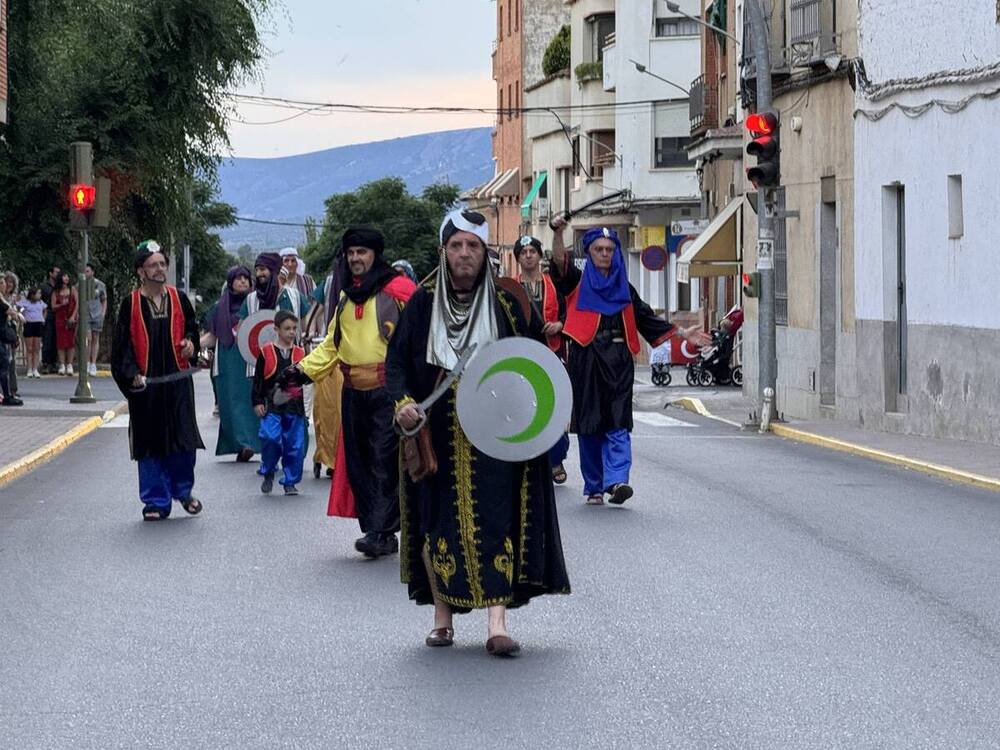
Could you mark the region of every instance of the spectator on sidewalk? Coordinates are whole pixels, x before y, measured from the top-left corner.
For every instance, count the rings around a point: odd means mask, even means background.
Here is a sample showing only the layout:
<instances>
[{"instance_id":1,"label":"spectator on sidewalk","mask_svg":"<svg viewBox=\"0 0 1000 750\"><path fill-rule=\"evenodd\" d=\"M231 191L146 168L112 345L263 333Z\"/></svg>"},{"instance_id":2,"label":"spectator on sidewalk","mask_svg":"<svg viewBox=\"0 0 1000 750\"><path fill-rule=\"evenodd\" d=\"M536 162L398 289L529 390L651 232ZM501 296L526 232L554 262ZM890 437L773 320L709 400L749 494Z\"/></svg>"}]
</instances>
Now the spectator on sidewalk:
<instances>
[{"instance_id":1,"label":"spectator on sidewalk","mask_svg":"<svg viewBox=\"0 0 1000 750\"><path fill-rule=\"evenodd\" d=\"M14 305L8 303L6 299L6 279L0 278L3 283L0 289L0 405L10 407L20 406L24 403L17 398L11 386L10 379L10 374L13 369L12 346L17 340L17 326L20 318L20 314Z\"/></svg>"},{"instance_id":2,"label":"spectator on sidewalk","mask_svg":"<svg viewBox=\"0 0 1000 750\"><path fill-rule=\"evenodd\" d=\"M42 369L45 374L55 374L58 366L58 352L56 344L56 322L52 302L53 293L62 274L60 266L54 266L49 271L48 278L41 286L42 301L47 305L47 310L42 347Z\"/></svg>"},{"instance_id":3,"label":"spectator on sidewalk","mask_svg":"<svg viewBox=\"0 0 1000 750\"><path fill-rule=\"evenodd\" d=\"M95 277L93 265L89 263L85 266L85 276L89 285L88 306L88 374L97 375L97 361L100 345L100 339L106 315L108 303L106 285Z\"/></svg>"},{"instance_id":4,"label":"spectator on sidewalk","mask_svg":"<svg viewBox=\"0 0 1000 750\"><path fill-rule=\"evenodd\" d=\"M56 345L59 361L58 374L70 376L74 375L73 362L75 353L76 329L78 322L78 303L76 290L72 287L69 275L63 271L57 281L57 285L53 291L51 306L55 320L56 338Z\"/></svg>"},{"instance_id":5,"label":"spectator on sidewalk","mask_svg":"<svg viewBox=\"0 0 1000 750\"><path fill-rule=\"evenodd\" d=\"M8 271L0 275L0 292L6 303L13 311L12 322L13 333L8 335L11 340L7 343L9 363L7 379L10 390L13 395L17 397L18 389L16 366L16 353L19 346L23 346L21 340L24 319L19 297L19 279L13 271Z\"/></svg>"},{"instance_id":6,"label":"spectator on sidewalk","mask_svg":"<svg viewBox=\"0 0 1000 750\"><path fill-rule=\"evenodd\" d=\"M41 350L47 307L41 296L41 289L36 287L29 290L26 298L21 304L25 321L23 332L23 338L25 346L27 377L32 378L40 378L39 370Z\"/></svg>"}]
</instances>

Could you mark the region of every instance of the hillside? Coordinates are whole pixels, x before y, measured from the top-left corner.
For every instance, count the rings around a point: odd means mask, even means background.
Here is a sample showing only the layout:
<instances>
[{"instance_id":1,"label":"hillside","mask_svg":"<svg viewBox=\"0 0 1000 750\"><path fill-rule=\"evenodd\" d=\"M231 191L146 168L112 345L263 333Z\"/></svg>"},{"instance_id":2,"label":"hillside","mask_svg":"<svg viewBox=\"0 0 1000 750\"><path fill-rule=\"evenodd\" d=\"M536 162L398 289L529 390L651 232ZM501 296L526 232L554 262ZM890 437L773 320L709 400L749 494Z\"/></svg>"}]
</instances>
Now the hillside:
<instances>
[{"instance_id":1,"label":"hillside","mask_svg":"<svg viewBox=\"0 0 1000 750\"><path fill-rule=\"evenodd\" d=\"M236 158L222 164L219 173L222 200L237 207L240 217L302 223L308 216L322 220L325 199L333 194L348 192L369 181L389 176L403 177L411 192L418 192L431 183L449 181L464 189L483 183L493 175L490 128L478 128L426 134L378 142L340 147L313 153L273 159ZM221 233L228 250L247 243L256 248L271 248L302 243L305 234L301 228L262 225L244 222Z\"/></svg>"}]
</instances>

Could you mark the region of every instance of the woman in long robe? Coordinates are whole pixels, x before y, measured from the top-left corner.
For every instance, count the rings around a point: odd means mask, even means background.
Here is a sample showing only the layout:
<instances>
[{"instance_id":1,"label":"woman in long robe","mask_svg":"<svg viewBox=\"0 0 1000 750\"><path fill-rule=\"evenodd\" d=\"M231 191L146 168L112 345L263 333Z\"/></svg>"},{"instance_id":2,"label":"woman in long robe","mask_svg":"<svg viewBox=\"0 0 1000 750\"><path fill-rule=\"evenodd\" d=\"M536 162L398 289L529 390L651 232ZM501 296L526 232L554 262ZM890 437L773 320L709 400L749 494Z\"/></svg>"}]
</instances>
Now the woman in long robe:
<instances>
[{"instance_id":1,"label":"woman in long robe","mask_svg":"<svg viewBox=\"0 0 1000 750\"><path fill-rule=\"evenodd\" d=\"M202 340L202 346L215 346L212 375L216 390L220 422L215 454L219 456L236 455L238 461L247 462L260 451L259 426L260 421L254 413L251 398L251 381L246 375L246 363L237 344L235 331L239 323L239 312L251 288L252 278L250 270L242 266L235 266L229 270L225 287L219 300L209 312L209 331Z\"/></svg>"},{"instance_id":2,"label":"woman in long robe","mask_svg":"<svg viewBox=\"0 0 1000 750\"><path fill-rule=\"evenodd\" d=\"M452 613L484 608L489 610L487 651L507 657L520 649L506 632L505 612L543 594L569 593L570 587L563 557L550 467L546 454L528 462L510 463L493 459L473 447L459 421L455 402L457 385L430 409L428 426L439 467L435 474L415 483L405 476L401 482L401 577L417 604L435 604L435 626L426 640L428 646L449 646L453 641ZM398 327L391 340L386 365L386 386L397 405L397 421L406 427L417 403L432 393L444 371L453 368L456 356L470 344L481 345L495 339L532 333L541 340L540 326L533 332L513 296L496 288L485 260L486 226L479 213L453 212L442 227L443 256L435 291L418 290L404 309ZM473 293L458 288L463 274L475 279ZM478 267L471 273L468 258L478 254ZM466 243L452 255L455 242Z\"/></svg>"}]
</instances>

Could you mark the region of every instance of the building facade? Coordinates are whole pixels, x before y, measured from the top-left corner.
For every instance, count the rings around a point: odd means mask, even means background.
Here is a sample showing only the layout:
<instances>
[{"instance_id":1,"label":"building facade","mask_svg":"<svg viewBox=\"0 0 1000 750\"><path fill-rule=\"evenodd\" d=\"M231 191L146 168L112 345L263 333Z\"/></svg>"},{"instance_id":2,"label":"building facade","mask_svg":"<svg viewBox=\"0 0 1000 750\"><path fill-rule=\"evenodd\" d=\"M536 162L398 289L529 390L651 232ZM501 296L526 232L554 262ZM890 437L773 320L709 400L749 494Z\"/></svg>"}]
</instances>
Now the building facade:
<instances>
[{"instance_id":1,"label":"building facade","mask_svg":"<svg viewBox=\"0 0 1000 750\"><path fill-rule=\"evenodd\" d=\"M995 384L1000 357L1000 323L991 317L995 302L1000 215L995 208L1000 155L990 134L1000 118L1000 8L995 0L969 0L955 5L923 0L861 0L860 5L860 58L855 117L857 209L854 227L856 241L857 339L861 420L876 429L1000 444L1000 393ZM907 43L899 44L898 18L906 17Z\"/></svg>"}]
</instances>

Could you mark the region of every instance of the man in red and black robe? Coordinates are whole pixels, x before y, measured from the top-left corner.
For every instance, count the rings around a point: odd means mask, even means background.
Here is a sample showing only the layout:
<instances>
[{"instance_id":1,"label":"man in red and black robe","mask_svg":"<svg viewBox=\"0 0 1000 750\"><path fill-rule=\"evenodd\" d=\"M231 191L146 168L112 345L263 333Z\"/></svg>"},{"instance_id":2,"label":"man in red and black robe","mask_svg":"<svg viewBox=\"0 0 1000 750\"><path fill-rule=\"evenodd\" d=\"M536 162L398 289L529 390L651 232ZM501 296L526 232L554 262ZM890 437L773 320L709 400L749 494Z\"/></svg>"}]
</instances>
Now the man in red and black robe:
<instances>
[{"instance_id":1,"label":"man in red and black robe","mask_svg":"<svg viewBox=\"0 0 1000 750\"><path fill-rule=\"evenodd\" d=\"M122 301L118 314L112 349L111 366L113 377L129 404L129 430L131 457L138 462L139 488L144 520L159 520L169 517L173 501L178 501L190 515L200 512L202 504L192 496L196 450L204 448L196 420L193 382L188 374L197 355L199 336L194 310L187 297L165 283L168 261L154 240L140 244L134 263L141 285Z\"/></svg>"}]
</instances>

